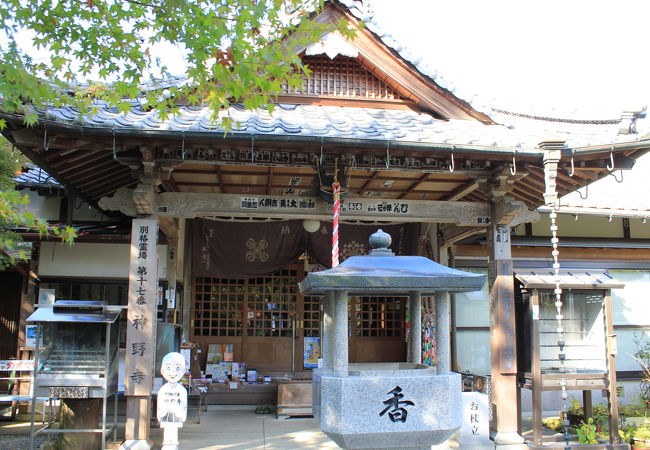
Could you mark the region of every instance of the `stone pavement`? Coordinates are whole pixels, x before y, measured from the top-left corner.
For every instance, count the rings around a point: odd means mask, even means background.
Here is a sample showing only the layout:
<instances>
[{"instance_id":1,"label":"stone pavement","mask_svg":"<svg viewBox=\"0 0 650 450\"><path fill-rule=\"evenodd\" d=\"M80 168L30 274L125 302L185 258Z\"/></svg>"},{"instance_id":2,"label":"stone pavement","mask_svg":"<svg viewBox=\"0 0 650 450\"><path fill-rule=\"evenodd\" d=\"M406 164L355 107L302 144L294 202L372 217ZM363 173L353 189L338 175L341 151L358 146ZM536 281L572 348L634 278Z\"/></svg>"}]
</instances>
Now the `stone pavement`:
<instances>
[{"instance_id":1,"label":"stone pavement","mask_svg":"<svg viewBox=\"0 0 650 450\"><path fill-rule=\"evenodd\" d=\"M194 411L190 412L188 420L179 433L181 450L236 449L334 449L339 448L326 435L321 432L315 420L310 418L279 419L273 414L255 414L255 405L210 405L207 412L201 412L201 424L197 424ZM20 420L9 422L0 422L0 449L13 449L26 448L27 436L29 432L29 422L23 421L28 418L25 414ZM162 441L162 430L152 425L151 435L154 448L160 448ZM433 450L454 450L460 447L453 437L447 444L431 448ZM109 443L106 448L117 449L124 435L124 430L122 425L118 431L118 443ZM530 428L530 420L524 420L524 428ZM123 415L120 419L124 421Z\"/></svg>"},{"instance_id":2,"label":"stone pavement","mask_svg":"<svg viewBox=\"0 0 650 450\"><path fill-rule=\"evenodd\" d=\"M330 449L339 448L326 435L321 432L315 420L309 418L277 419L275 414L254 414L255 406L242 405L232 406L210 405L207 412L201 412L201 424L197 424L192 414L179 434L180 450L211 449L317 449ZM152 430L152 436L157 447L161 444L162 434L159 430Z\"/></svg>"},{"instance_id":3,"label":"stone pavement","mask_svg":"<svg viewBox=\"0 0 650 450\"><path fill-rule=\"evenodd\" d=\"M245 449L262 449L266 450L283 449L337 449L337 445L321 432L316 421L310 418L278 419L275 414L255 414L255 405L210 405L207 412L201 412L201 423L197 424L194 412L190 413L187 421L179 434L180 450ZM22 415L18 420L10 422L0 422L0 449L26 449L30 423L25 421L28 415ZM151 438L154 448L159 449L162 442L162 429L152 425ZM124 435L123 425L118 430L118 443L108 442L107 449L117 449ZM438 450L455 449L459 446L451 441L449 446L438 446L432 448ZM123 423L124 417L118 417ZM39 441L45 440L44 435Z\"/></svg>"}]
</instances>

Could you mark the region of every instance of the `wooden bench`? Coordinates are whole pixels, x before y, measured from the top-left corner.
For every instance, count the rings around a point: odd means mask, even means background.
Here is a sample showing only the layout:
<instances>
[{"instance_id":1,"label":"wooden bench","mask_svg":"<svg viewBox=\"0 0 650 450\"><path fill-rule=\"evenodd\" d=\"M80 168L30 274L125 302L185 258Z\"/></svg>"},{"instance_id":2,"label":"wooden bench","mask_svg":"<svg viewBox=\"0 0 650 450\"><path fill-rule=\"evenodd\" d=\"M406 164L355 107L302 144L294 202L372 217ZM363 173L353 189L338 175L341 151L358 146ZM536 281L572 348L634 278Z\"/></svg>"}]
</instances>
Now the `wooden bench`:
<instances>
[{"instance_id":1,"label":"wooden bench","mask_svg":"<svg viewBox=\"0 0 650 450\"><path fill-rule=\"evenodd\" d=\"M313 415L312 406L312 385L311 381L293 381L278 384L277 403L277 413L278 419L293 417L308 417Z\"/></svg>"}]
</instances>

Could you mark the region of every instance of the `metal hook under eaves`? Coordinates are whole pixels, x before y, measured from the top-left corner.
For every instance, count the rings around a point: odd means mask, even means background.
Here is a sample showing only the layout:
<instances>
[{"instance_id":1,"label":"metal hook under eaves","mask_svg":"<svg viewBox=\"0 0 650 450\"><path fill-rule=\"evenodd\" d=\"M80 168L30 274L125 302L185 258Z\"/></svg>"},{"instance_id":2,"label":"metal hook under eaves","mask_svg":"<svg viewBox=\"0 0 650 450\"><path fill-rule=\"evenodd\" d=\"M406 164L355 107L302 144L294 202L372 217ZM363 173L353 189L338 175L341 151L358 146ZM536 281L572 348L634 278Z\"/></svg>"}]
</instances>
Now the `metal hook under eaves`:
<instances>
[{"instance_id":1,"label":"metal hook under eaves","mask_svg":"<svg viewBox=\"0 0 650 450\"><path fill-rule=\"evenodd\" d=\"M574 159L574 156L575 150L573 149L571 149L571 160L570 158L571 169L568 176L573 177L575 173Z\"/></svg>"},{"instance_id":2,"label":"metal hook under eaves","mask_svg":"<svg viewBox=\"0 0 650 450\"><path fill-rule=\"evenodd\" d=\"M512 165L510 169L510 172L512 176L515 176L517 172L516 161L516 150L513 154L512 161Z\"/></svg>"},{"instance_id":3,"label":"metal hook under eaves","mask_svg":"<svg viewBox=\"0 0 650 450\"><path fill-rule=\"evenodd\" d=\"M455 168L454 155L455 145L452 145L451 150L451 159L450 166L449 168L450 172L454 172Z\"/></svg>"},{"instance_id":4,"label":"metal hook under eaves","mask_svg":"<svg viewBox=\"0 0 650 450\"><path fill-rule=\"evenodd\" d=\"M608 171L612 172L613 171L615 166L614 163L614 159L613 155L614 145L611 146L609 157L610 155L610 162L607 166Z\"/></svg>"},{"instance_id":5,"label":"metal hook under eaves","mask_svg":"<svg viewBox=\"0 0 650 450\"><path fill-rule=\"evenodd\" d=\"M113 157L115 161L117 161L116 142L116 137L115 130L116 129L112 128L113 145L112 149L113 153Z\"/></svg>"},{"instance_id":6,"label":"metal hook under eaves","mask_svg":"<svg viewBox=\"0 0 650 450\"><path fill-rule=\"evenodd\" d=\"M390 166L390 141L387 141L386 156L385 167L388 169Z\"/></svg>"},{"instance_id":7,"label":"metal hook under eaves","mask_svg":"<svg viewBox=\"0 0 650 450\"><path fill-rule=\"evenodd\" d=\"M578 192L579 194L581 199L584 200L586 200L588 197L588 184L586 184L585 187L585 195L583 196L581 191L579 189Z\"/></svg>"},{"instance_id":8,"label":"metal hook under eaves","mask_svg":"<svg viewBox=\"0 0 650 450\"><path fill-rule=\"evenodd\" d=\"M44 130L44 137L43 148L46 153L49 149L49 146L47 138L47 128L45 125Z\"/></svg>"}]
</instances>

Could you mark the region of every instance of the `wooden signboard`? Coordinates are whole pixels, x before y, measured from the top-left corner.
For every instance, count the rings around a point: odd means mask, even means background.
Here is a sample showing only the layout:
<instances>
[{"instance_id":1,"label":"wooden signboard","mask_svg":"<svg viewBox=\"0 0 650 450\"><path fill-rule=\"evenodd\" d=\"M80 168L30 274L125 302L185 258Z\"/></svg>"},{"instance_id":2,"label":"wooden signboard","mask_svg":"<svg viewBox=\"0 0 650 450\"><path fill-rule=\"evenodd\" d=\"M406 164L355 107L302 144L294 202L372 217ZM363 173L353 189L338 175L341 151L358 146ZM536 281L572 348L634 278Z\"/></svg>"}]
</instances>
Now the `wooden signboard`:
<instances>
[{"instance_id":1,"label":"wooden signboard","mask_svg":"<svg viewBox=\"0 0 650 450\"><path fill-rule=\"evenodd\" d=\"M496 226L493 235L494 255L496 272L495 293L497 330L499 343L498 349L499 353L499 373L504 374L516 374L516 349L514 292L513 269L511 255L510 231L508 226Z\"/></svg>"},{"instance_id":2,"label":"wooden signboard","mask_svg":"<svg viewBox=\"0 0 650 450\"><path fill-rule=\"evenodd\" d=\"M158 282L157 263L157 243L158 227L155 219L133 219L132 226L129 278L126 357L125 362L125 394L133 396L149 396L152 390L155 367L154 366L156 328L157 286Z\"/></svg>"}]
</instances>

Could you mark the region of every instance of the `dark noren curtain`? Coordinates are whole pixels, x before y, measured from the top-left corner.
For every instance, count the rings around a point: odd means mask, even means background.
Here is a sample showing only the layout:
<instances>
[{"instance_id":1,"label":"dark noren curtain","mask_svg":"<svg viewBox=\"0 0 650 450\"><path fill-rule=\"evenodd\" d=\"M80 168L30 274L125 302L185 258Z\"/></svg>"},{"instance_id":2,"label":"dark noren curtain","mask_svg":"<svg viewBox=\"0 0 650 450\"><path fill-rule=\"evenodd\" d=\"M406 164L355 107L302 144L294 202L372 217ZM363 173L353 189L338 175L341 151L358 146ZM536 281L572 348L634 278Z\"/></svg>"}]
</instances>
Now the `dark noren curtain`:
<instances>
[{"instance_id":1,"label":"dark noren curtain","mask_svg":"<svg viewBox=\"0 0 650 450\"><path fill-rule=\"evenodd\" d=\"M331 268L331 223L322 221L320 229L313 233L309 233L303 228L301 220L294 220L278 222L251 223L221 222L195 218L192 222L193 258L193 272L195 276L220 278L243 279L266 275L277 271L297 261L300 255L306 250L319 264ZM343 224L340 226L339 237L340 260L344 261L347 257L369 253L368 237L380 227L372 226ZM411 254L406 225L390 225L381 227L386 232L390 234L393 242L391 248L397 254Z\"/></svg>"}]
</instances>

